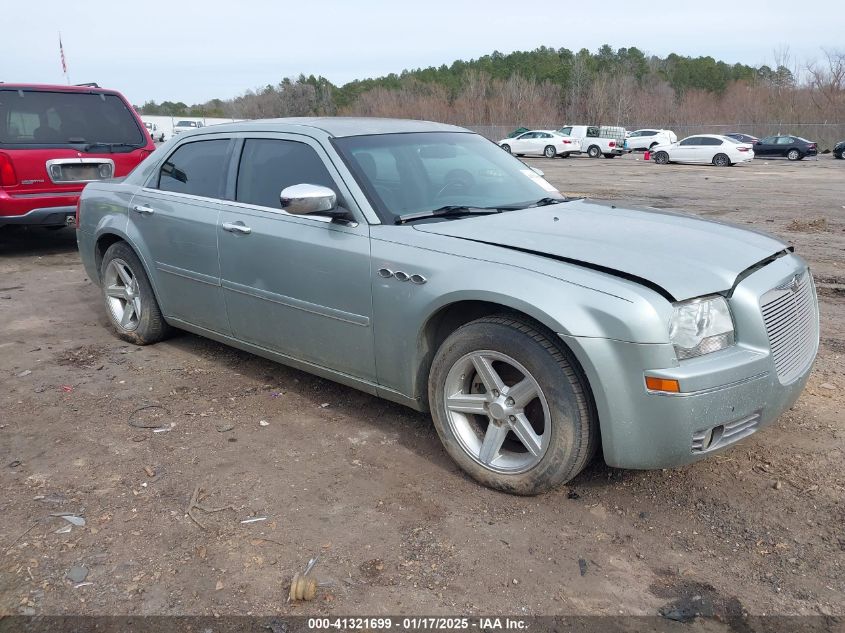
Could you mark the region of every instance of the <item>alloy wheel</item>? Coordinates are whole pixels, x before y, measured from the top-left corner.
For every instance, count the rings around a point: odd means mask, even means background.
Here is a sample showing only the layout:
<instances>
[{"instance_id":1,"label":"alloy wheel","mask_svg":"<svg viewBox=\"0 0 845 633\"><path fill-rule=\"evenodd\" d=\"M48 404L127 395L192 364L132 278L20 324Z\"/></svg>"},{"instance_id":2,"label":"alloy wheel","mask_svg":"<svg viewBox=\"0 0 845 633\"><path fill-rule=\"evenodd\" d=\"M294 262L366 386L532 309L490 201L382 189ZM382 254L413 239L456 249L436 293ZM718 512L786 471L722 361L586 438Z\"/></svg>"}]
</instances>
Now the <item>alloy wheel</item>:
<instances>
[{"instance_id":1,"label":"alloy wheel","mask_svg":"<svg viewBox=\"0 0 845 633\"><path fill-rule=\"evenodd\" d=\"M103 283L107 306L115 323L125 330L132 331L138 327L142 313L142 304L138 282L130 267L124 260L116 258L109 262L104 274Z\"/></svg>"},{"instance_id":2,"label":"alloy wheel","mask_svg":"<svg viewBox=\"0 0 845 633\"><path fill-rule=\"evenodd\" d=\"M444 400L447 420L462 449L476 462L494 472L512 474L528 471L541 461L549 445L551 434L551 419L547 400L538 382L522 364L505 354L491 350L482 350L469 353L459 359L449 371L444 386Z\"/></svg>"}]
</instances>

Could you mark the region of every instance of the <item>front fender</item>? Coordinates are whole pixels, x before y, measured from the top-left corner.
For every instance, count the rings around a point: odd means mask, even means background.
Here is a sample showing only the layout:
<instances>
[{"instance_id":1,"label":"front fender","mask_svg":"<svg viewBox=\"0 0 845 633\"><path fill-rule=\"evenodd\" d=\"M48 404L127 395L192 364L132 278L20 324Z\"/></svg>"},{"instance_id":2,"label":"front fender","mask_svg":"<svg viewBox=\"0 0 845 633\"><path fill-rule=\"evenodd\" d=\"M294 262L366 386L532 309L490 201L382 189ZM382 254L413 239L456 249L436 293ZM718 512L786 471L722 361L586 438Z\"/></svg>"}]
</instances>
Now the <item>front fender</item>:
<instances>
[{"instance_id":1,"label":"front fender","mask_svg":"<svg viewBox=\"0 0 845 633\"><path fill-rule=\"evenodd\" d=\"M376 362L380 385L412 398L420 397L420 373L425 371L435 350L430 349L428 324L446 308L466 302L484 302L525 314L559 334L592 338L605 338L642 343L667 343L671 304L655 292L628 280L535 255L514 252L468 241L460 241L461 254L445 252L447 247L456 243L453 239L427 234L425 245L411 245L375 238L372 243L373 301ZM422 284L399 280L395 275L387 276L385 271L422 275L426 281ZM373 230L374 235L388 232Z\"/></svg>"}]
</instances>

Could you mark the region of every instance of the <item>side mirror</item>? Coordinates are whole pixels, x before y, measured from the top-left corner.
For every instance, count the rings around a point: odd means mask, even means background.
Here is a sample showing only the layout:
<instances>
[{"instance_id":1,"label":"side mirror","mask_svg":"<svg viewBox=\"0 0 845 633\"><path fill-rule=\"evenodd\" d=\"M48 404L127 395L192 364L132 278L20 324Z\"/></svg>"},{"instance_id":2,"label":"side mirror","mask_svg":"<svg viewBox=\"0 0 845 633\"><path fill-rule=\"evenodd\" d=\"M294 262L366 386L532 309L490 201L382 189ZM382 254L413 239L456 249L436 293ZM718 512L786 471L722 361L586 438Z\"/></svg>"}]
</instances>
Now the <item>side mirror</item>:
<instances>
[{"instance_id":1,"label":"side mirror","mask_svg":"<svg viewBox=\"0 0 845 633\"><path fill-rule=\"evenodd\" d=\"M337 208L337 198L335 193L332 189L322 186L310 184L300 184L287 187L281 191L280 196L281 208L288 213L296 215L323 214L329 214Z\"/></svg>"}]
</instances>

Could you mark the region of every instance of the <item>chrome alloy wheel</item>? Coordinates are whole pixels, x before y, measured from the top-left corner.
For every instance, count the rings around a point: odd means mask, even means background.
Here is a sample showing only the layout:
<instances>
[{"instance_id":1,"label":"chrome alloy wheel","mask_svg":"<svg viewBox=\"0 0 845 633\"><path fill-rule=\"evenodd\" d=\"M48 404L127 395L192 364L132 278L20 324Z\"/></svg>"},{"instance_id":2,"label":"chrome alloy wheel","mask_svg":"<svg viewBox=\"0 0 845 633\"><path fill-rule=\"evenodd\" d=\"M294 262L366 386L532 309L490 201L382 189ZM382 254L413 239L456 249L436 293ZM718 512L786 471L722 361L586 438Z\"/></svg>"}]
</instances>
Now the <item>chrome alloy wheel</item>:
<instances>
[{"instance_id":1,"label":"chrome alloy wheel","mask_svg":"<svg viewBox=\"0 0 845 633\"><path fill-rule=\"evenodd\" d=\"M130 267L124 260L116 258L109 262L104 274L103 285L107 305L113 319L124 330L133 331L138 327L142 313L142 305L138 282Z\"/></svg>"},{"instance_id":2,"label":"chrome alloy wheel","mask_svg":"<svg viewBox=\"0 0 845 633\"><path fill-rule=\"evenodd\" d=\"M448 422L462 449L475 461L484 467L497 473L516 474L530 470L541 461L549 445L551 433L551 418L547 401L537 381L520 363L505 354L490 350L481 350L469 353L458 360L449 371L444 386L444 400Z\"/></svg>"}]
</instances>

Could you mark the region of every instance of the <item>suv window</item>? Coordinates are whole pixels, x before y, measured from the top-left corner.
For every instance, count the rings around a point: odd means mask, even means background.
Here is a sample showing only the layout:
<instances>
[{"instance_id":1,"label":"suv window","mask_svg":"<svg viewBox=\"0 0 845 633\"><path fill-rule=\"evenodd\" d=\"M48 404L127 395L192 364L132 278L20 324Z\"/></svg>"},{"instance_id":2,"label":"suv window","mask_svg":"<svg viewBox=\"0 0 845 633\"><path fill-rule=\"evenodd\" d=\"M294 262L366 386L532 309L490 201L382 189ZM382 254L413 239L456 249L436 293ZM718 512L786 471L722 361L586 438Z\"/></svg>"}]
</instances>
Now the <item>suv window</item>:
<instances>
[{"instance_id":1,"label":"suv window","mask_svg":"<svg viewBox=\"0 0 845 633\"><path fill-rule=\"evenodd\" d=\"M557 131L564 136L571 136L573 130L573 126L569 126L561 128Z\"/></svg>"},{"instance_id":2,"label":"suv window","mask_svg":"<svg viewBox=\"0 0 845 633\"><path fill-rule=\"evenodd\" d=\"M52 145L66 145L70 143L104 143L125 144L137 147L145 146L147 141L129 108L119 96L105 93L69 93L38 90L4 90L0 85L0 144L8 145L25 144Z\"/></svg>"},{"instance_id":3,"label":"suv window","mask_svg":"<svg viewBox=\"0 0 845 633\"><path fill-rule=\"evenodd\" d=\"M214 198L223 198L226 170L228 159L228 150L230 141L226 139L211 140L191 142L180 146L163 164L160 170L158 190L168 191Z\"/></svg>"},{"instance_id":4,"label":"suv window","mask_svg":"<svg viewBox=\"0 0 845 633\"><path fill-rule=\"evenodd\" d=\"M293 141L274 139L247 139L244 144L239 167L236 195L237 201L276 209L280 208L280 193L286 187L299 184L308 184L319 185L331 188L337 193L337 188L323 161L312 147L304 143Z\"/></svg>"}]
</instances>

